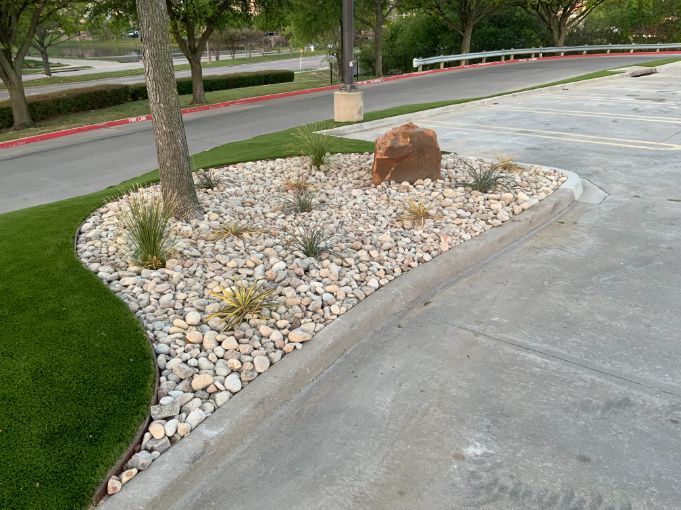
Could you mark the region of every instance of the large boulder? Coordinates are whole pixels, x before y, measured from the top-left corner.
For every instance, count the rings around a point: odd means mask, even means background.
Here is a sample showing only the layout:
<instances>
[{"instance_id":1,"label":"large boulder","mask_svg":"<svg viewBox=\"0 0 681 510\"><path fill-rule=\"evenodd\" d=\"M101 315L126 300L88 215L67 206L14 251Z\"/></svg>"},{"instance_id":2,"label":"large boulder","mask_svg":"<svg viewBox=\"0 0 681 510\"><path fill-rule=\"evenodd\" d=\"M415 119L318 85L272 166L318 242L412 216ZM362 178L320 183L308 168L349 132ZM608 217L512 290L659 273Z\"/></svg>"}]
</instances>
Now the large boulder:
<instances>
[{"instance_id":1,"label":"large boulder","mask_svg":"<svg viewBox=\"0 0 681 510\"><path fill-rule=\"evenodd\" d=\"M419 127L412 123L408 123L392 129L375 141L375 152L372 170L372 182L377 185L384 181L389 180L400 182L406 181L413 183L420 179L430 179L435 180L441 178L441 153L435 132L429 129Z\"/></svg>"}]
</instances>

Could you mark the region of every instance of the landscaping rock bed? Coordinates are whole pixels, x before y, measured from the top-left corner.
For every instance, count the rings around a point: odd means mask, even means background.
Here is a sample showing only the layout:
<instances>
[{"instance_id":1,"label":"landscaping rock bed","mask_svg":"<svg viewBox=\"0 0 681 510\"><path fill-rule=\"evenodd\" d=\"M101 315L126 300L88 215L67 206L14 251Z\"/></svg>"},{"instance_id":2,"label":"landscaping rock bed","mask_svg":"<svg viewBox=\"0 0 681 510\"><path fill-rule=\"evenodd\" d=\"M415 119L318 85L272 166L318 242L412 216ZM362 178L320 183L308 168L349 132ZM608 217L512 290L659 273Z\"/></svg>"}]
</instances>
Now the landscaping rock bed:
<instances>
[{"instance_id":1,"label":"landscaping rock bed","mask_svg":"<svg viewBox=\"0 0 681 510\"><path fill-rule=\"evenodd\" d=\"M84 265L99 276L141 319L154 346L160 371L159 402L150 409L153 420L141 444L142 450L130 459L125 472L109 481L109 493L113 493L177 441L186 436L218 408L288 354L301 347L328 324L398 276L465 241L507 221L555 191L566 178L559 172L537 167L517 167L509 173L513 182L505 192L480 193L464 186L470 167L488 164L478 160L463 160L453 155L442 156L442 180L371 185L372 154L333 155L319 171L311 171L304 157L237 164L214 171L222 182L214 189L197 190L205 213L202 219L172 224L178 242L174 256L159 270L142 269L133 262L119 219L126 206L127 196L109 203L94 212L82 226L77 242L77 252ZM235 330L224 330L222 319L210 316L222 307L215 294L236 284L261 282L262 287L272 289L272 308L264 311L265 318L248 320ZM291 241L312 227L324 230L328 249L319 258L305 257ZM292 210L290 186L303 172L313 194L313 211L297 214ZM236 223L254 230L240 237L215 235L226 225ZM412 214L416 204L425 212L423 221ZM154 186L135 193L149 193L159 189Z\"/></svg>"}]
</instances>

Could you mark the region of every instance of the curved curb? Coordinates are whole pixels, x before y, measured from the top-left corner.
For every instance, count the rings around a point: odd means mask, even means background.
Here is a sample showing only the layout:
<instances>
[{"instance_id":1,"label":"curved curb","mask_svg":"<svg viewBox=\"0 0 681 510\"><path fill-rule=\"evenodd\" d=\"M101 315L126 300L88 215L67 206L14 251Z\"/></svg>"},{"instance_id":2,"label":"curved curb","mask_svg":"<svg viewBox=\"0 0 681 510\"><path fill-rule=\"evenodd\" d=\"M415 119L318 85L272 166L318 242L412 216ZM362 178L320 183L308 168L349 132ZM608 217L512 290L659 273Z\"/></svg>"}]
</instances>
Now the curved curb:
<instances>
[{"instance_id":1,"label":"curved curb","mask_svg":"<svg viewBox=\"0 0 681 510\"><path fill-rule=\"evenodd\" d=\"M176 501L198 480L208 477L217 460L227 455L247 439L250 433L297 396L307 386L362 340L391 320L395 320L411 307L424 300L438 290L480 267L546 225L573 205L579 193L576 186L562 186L550 196L507 222L453 248L447 252L397 278L366 300L361 302L321 331L301 350L269 369L265 377L259 377L250 384L251 388L236 395L198 428L160 457L146 470L127 483L123 491L114 497L106 499L100 507L105 510L120 510L166 508Z\"/></svg>"},{"instance_id":2,"label":"curved curb","mask_svg":"<svg viewBox=\"0 0 681 510\"><path fill-rule=\"evenodd\" d=\"M614 58L649 55L653 56L666 55L679 55L680 51L668 51L666 52L638 52L632 53L572 55L517 59L473 64L403 74L355 82L359 85L369 85L448 72L484 67L539 61L598 57L603 58ZM96 130L144 122L152 120L150 113L145 115L137 116L94 124L79 126L2 142L0 142L0 150L18 147L24 145L63 137ZM232 106L248 104L308 94L325 92L338 89L340 85L330 85L314 88L264 95L181 109L182 115L225 108Z\"/></svg>"},{"instance_id":3,"label":"curved curb","mask_svg":"<svg viewBox=\"0 0 681 510\"><path fill-rule=\"evenodd\" d=\"M105 476L95 490L91 498L92 505L95 506L107 495L107 485L111 476L119 474L123 469L125 465L133 455L141 450L141 445L144 434L152 420L150 412L150 408L158 402L158 391L160 376L160 370L157 363L156 354L153 343L145 333L144 335L145 328L144 324L140 318L133 314L139 325L150 351L152 368L154 372L154 379L151 397L147 410L145 419L140 424L128 446L113 466L107 472ZM79 224L73 238L74 256L84 270L91 274L93 273L86 267L77 254L77 247L78 237L81 231L82 225L88 221L89 215ZM103 285L114 295L115 299L120 299L105 285L97 278L99 284Z\"/></svg>"}]
</instances>

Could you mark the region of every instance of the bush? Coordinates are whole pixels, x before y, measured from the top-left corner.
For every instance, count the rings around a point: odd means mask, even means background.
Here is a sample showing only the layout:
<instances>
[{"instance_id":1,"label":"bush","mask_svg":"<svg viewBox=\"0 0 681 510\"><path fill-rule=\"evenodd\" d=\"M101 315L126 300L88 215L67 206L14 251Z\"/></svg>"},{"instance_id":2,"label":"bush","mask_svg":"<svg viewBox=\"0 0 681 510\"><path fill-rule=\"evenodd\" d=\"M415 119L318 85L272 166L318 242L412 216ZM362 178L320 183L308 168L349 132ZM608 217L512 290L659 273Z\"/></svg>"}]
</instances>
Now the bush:
<instances>
[{"instance_id":1,"label":"bush","mask_svg":"<svg viewBox=\"0 0 681 510\"><path fill-rule=\"evenodd\" d=\"M308 158L312 167L318 169L326 162L328 155L331 151L331 145L332 139L327 135L320 132L325 129L324 123L316 122L298 128L295 133L295 142L300 153Z\"/></svg>"},{"instance_id":2,"label":"bush","mask_svg":"<svg viewBox=\"0 0 681 510\"><path fill-rule=\"evenodd\" d=\"M261 319L265 318L262 312L266 309L270 309L275 307L276 303L270 300L275 290L262 286L260 282L254 282L249 284L234 285L228 288L222 289L221 293L211 293L212 296L220 300L222 304L219 311L210 315L209 318L217 318L222 320L225 324L223 332L237 328L240 324L249 318L256 318Z\"/></svg>"},{"instance_id":3,"label":"bush","mask_svg":"<svg viewBox=\"0 0 681 510\"><path fill-rule=\"evenodd\" d=\"M97 87L86 88L28 97L28 106L32 119L36 122L58 116L73 113L100 109L123 104L131 100L128 87L123 85L106 85ZM9 102L1 102L0 107L0 129L12 128L13 123L13 116Z\"/></svg>"},{"instance_id":4,"label":"bush","mask_svg":"<svg viewBox=\"0 0 681 510\"><path fill-rule=\"evenodd\" d=\"M34 96L28 98L29 111L33 120L37 122L62 115L105 108L148 98L145 85L105 85L97 87L75 89L56 93ZM262 71L204 77L204 87L207 92L221 90L279 83L292 82L294 78L294 72L283 70ZM13 118L11 108L8 102L0 102L0 129L7 129L13 126ZM192 93L192 87L191 78L182 78L177 81L178 94L183 95Z\"/></svg>"}]
</instances>

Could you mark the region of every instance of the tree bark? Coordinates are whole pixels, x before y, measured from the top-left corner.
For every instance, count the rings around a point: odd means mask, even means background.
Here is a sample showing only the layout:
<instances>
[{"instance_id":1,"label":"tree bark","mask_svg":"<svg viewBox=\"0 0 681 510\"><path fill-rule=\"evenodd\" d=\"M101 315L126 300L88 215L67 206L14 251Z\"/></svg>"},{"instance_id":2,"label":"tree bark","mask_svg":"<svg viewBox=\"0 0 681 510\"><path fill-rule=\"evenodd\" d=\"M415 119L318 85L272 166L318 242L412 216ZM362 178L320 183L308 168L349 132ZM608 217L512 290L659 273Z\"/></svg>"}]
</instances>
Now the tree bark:
<instances>
[{"instance_id":1,"label":"tree bark","mask_svg":"<svg viewBox=\"0 0 681 510\"><path fill-rule=\"evenodd\" d=\"M13 116L13 130L19 130L28 128L34 125L28 107L28 103L24 91L23 83L20 75L14 71L7 74L7 80L4 80L8 90L10 104Z\"/></svg>"},{"instance_id":2,"label":"tree bark","mask_svg":"<svg viewBox=\"0 0 681 510\"><path fill-rule=\"evenodd\" d=\"M39 51L41 56L43 68L43 72L47 77L52 76L49 60L49 57L47 52L45 48L40 48Z\"/></svg>"},{"instance_id":3,"label":"tree bark","mask_svg":"<svg viewBox=\"0 0 681 510\"><path fill-rule=\"evenodd\" d=\"M461 52L463 54L470 53L471 44L472 36L474 25L472 24L468 24L463 27L462 33ZM466 60L461 61L461 65L467 65L468 61Z\"/></svg>"},{"instance_id":4,"label":"tree bark","mask_svg":"<svg viewBox=\"0 0 681 510\"><path fill-rule=\"evenodd\" d=\"M383 13L383 0L375 0L375 17L374 40L375 68L376 77L383 77L382 41Z\"/></svg>"},{"instance_id":5,"label":"tree bark","mask_svg":"<svg viewBox=\"0 0 681 510\"><path fill-rule=\"evenodd\" d=\"M202 210L195 191L186 137L179 102L167 31L169 21L163 0L137 0L137 9L140 27L140 35L144 50L144 59L145 76L156 144L161 186L164 203L171 206L175 217L181 219L188 219L199 216Z\"/></svg>"},{"instance_id":6,"label":"tree bark","mask_svg":"<svg viewBox=\"0 0 681 510\"><path fill-rule=\"evenodd\" d=\"M203 82L201 61L199 56L198 62L195 58L188 59L190 64L192 83L192 104L202 104L206 102Z\"/></svg>"},{"instance_id":7,"label":"tree bark","mask_svg":"<svg viewBox=\"0 0 681 510\"><path fill-rule=\"evenodd\" d=\"M565 45L565 41L567 33L567 27L559 26L552 28L551 33L552 31L552 36L555 47L562 47Z\"/></svg>"}]
</instances>

